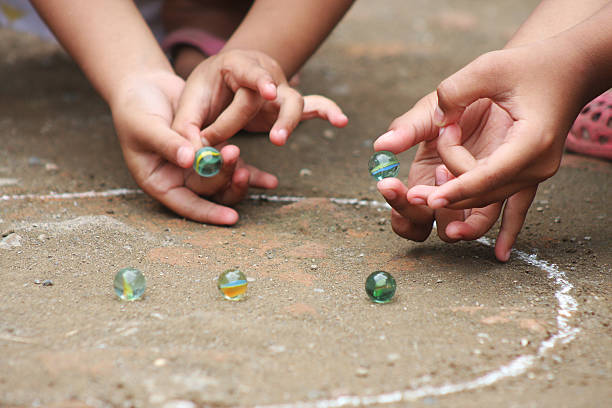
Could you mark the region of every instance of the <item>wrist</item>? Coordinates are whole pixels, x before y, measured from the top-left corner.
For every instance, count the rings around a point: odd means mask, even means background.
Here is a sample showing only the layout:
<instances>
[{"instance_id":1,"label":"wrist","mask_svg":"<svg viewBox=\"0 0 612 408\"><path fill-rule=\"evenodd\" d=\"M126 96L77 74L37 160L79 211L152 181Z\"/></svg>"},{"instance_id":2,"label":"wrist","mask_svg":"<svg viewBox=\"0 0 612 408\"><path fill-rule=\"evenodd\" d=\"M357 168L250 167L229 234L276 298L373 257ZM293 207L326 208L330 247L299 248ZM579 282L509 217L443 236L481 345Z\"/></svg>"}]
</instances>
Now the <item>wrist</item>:
<instances>
[{"instance_id":1,"label":"wrist","mask_svg":"<svg viewBox=\"0 0 612 408\"><path fill-rule=\"evenodd\" d=\"M144 87L151 87L163 88L167 84L171 84L177 82L184 82L170 69L144 69L141 71L133 71L119 78L117 77L110 88L101 92L104 98L113 112L119 106L123 106L130 101L134 93Z\"/></svg>"}]
</instances>

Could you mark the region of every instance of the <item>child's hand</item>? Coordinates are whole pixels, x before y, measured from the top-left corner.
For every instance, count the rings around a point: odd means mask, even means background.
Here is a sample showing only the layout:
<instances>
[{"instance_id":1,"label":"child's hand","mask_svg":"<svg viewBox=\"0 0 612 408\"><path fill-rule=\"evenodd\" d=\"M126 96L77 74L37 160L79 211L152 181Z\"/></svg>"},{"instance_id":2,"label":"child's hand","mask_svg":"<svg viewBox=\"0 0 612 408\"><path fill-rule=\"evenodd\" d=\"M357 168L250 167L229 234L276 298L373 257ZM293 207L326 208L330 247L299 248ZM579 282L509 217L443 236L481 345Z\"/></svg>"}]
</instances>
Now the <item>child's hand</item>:
<instances>
[{"instance_id":1,"label":"child's hand","mask_svg":"<svg viewBox=\"0 0 612 408\"><path fill-rule=\"evenodd\" d=\"M173 123L173 128L194 143L215 144L224 142L242 129L259 132L270 131L270 139L274 144L282 145L301 120L317 117L328 120L334 125L340 127L345 126L348 120L337 105L330 100L321 96L308 96L304 98L295 90L289 86L283 72L274 60L260 52L232 50L210 57L196 67L188 79L179 103L176 116Z\"/></svg>"},{"instance_id":2,"label":"child's hand","mask_svg":"<svg viewBox=\"0 0 612 408\"><path fill-rule=\"evenodd\" d=\"M437 224L437 232L440 238L447 242L476 239L485 234L492 226L500 215L502 203L494 203L483 208L474 208L463 210L455 210L443 208L434 210L427 206L425 201L409 200L409 189L415 186L440 186L454 177L446 168L438 152L437 128L430 119L436 105L436 95L434 93L425 97L410 111L393 122L391 126L395 134L382 136L375 143L375 150L387 150L398 152L404 150L404 143L410 143L405 139L420 134L432 135L420 144L410 170L406 187L400 180L393 178L384 179L378 183L378 189L392 207L391 220L393 230L402 237L416 241L424 241L430 234L434 218ZM470 148L484 154L496 149L493 141L484 138L480 139L475 137L471 141ZM466 126L469 119L474 127L487 107L486 103L474 106L472 115L465 115ZM499 248L503 247L503 236L509 236L511 248L515 238L505 221L500 232ZM399 133L404 137L396 137Z\"/></svg>"},{"instance_id":3,"label":"child's hand","mask_svg":"<svg viewBox=\"0 0 612 408\"><path fill-rule=\"evenodd\" d=\"M374 145L377 150L403 151L423 141L411 170L418 175L411 178L405 204L420 206L426 205L437 213L439 233L450 240L475 239L487 232L498 217L501 204L506 201L502 223L496 246L496 256L503 261L507 260L534 196L538 183L553 175L558 169L562 153L564 139L574 118L584 102L584 96L577 93L581 86L575 84L579 68L571 65L559 66L560 53L568 53L567 49L539 43L533 45L485 54L441 84L437 93L428 95L411 110L393 123L390 132L380 137ZM461 213L454 211L451 218L444 216L441 223L439 214L442 209L446 212L453 210L468 210L472 214L462 222ZM409 220L414 217L404 212L403 216ZM446 125L443 132L439 133L439 125ZM417 174L427 174L427 179ZM380 188L390 187L384 183Z\"/></svg>"},{"instance_id":4,"label":"child's hand","mask_svg":"<svg viewBox=\"0 0 612 408\"><path fill-rule=\"evenodd\" d=\"M207 179L198 176L191 167L195 156L194 145L170 128L174 115L174 110L185 83L179 77L165 72L147 77L131 78L125 89L121 89L111 104L115 126L127 165L137 183L144 191L181 216L204 223L228 225L234 224L238 219L236 210L205 200L199 196L207 196L222 204L231 205L241 200L245 195L249 185L264 188L275 188L278 182L274 176L243 164L239 158L239 149L235 146L219 147L225 163L217 176Z\"/></svg>"}]
</instances>

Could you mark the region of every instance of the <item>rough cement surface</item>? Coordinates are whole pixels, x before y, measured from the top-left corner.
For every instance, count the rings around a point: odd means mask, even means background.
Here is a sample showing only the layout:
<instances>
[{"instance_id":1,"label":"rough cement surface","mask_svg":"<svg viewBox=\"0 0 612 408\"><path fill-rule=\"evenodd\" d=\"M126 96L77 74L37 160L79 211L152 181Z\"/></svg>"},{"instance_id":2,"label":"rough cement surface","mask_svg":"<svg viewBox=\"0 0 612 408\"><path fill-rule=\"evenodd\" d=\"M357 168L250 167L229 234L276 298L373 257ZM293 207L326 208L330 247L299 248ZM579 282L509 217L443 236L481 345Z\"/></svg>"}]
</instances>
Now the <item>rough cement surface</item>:
<instances>
[{"instance_id":1,"label":"rough cement surface","mask_svg":"<svg viewBox=\"0 0 612 408\"><path fill-rule=\"evenodd\" d=\"M302 124L286 148L273 147L264 136L240 135L234 139L248 161L280 176L281 183L274 195L308 197L295 203L248 200L237 206L242 220L232 229L201 225L178 218L141 193L92 198L36 199L37 195L136 188L123 163L108 111L70 60L54 46L6 30L0 31L0 196L35 195L0 200L0 407L224 407L298 403L347 404L356 398L407 390L404 399L384 406L493 406L514 407L605 406L612 398L612 348L610 163L567 154L558 175L541 186L516 249L555 264L571 286L565 291L539 264L530 265L516 255L505 265L495 261L491 248L479 243L443 244L436 236L421 244L409 243L392 234L387 209L332 203L330 197L381 200L366 170L372 140L385 131L389 123L445 77L482 52L501 47L537 2L524 0L514 2L391 0L381 2L360 2L303 71L303 92L328 94L341 104L352 121L346 129L332 131L320 121ZM131 265L142 269L149 282L143 301L123 304L114 298L111 279L119 268ZM219 273L229 266L239 266L251 279L247 301L235 303L222 300L214 283ZM365 276L379 268L394 274L399 286L395 301L386 305L371 305L363 290ZM425 392L446 385L469 384L524 357L533 360L516 374L460 392ZM541 354L541 347L562 332L559 318L573 331ZM564 309L558 299L566 295L577 302L574 308ZM405 178L413 152L400 154ZM381 399L360 398L359 403L382 407Z\"/></svg>"}]
</instances>

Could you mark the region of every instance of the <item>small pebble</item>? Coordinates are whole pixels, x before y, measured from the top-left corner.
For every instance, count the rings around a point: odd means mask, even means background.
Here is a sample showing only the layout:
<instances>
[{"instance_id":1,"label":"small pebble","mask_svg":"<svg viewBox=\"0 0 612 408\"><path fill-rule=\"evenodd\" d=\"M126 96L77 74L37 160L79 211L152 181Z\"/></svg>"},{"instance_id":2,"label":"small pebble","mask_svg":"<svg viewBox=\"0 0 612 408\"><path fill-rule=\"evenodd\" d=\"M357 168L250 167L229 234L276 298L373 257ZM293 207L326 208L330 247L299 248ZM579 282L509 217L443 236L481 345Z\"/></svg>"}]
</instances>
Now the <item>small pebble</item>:
<instances>
[{"instance_id":1,"label":"small pebble","mask_svg":"<svg viewBox=\"0 0 612 408\"><path fill-rule=\"evenodd\" d=\"M31 166L35 166L42 165L42 160L39 158L35 156L32 156L28 158L28 164Z\"/></svg>"},{"instance_id":2,"label":"small pebble","mask_svg":"<svg viewBox=\"0 0 612 408\"><path fill-rule=\"evenodd\" d=\"M167 360L163 358L159 358L155 360L153 364L157 367L162 367L166 365L167 365Z\"/></svg>"},{"instance_id":3,"label":"small pebble","mask_svg":"<svg viewBox=\"0 0 612 408\"><path fill-rule=\"evenodd\" d=\"M590 241L592 239L591 236L585 236L584 239L586 241Z\"/></svg>"},{"instance_id":4,"label":"small pebble","mask_svg":"<svg viewBox=\"0 0 612 408\"><path fill-rule=\"evenodd\" d=\"M19 180L14 178L0 178L0 187L6 186L17 185L19 182Z\"/></svg>"},{"instance_id":5,"label":"small pebble","mask_svg":"<svg viewBox=\"0 0 612 408\"><path fill-rule=\"evenodd\" d=\"M325 131L324 129L323 136L324 138L330 140L334 139L335 135L335 133L334 131L330 129L326 129Z\"/></svg>"},{"instance_id":6,"label":"small pebble","mask_svg":"<svg viewBox=\"0 0 612 408\"><path fill-rule=\"evenodd\" d=\"M51 280L46 280L42 282L42 286L53 286L53 281Z\"/></svg>"},{"instance_id":7,"label":"small pebble","mask_svg":"<svg viewBox=\"0 0 612 408\"><path fill-rule=\"evenodd\" d=\"M521 339L520 342L521 346L525 347L529 344L529 340L525 338Z\"/></svg>"},{"instance_id":8,"label":"small pebble","mask_svg":"<svg viewBox=\"0 0 612 408\"><path fill-rule=\"evenodd\" d=\"M387 363L388 361L389 365L393 365L395 362L399 361L401 357L400 354L396 353L391 353L387 355Z\"/></svg>"},{"instance_id":9,"label":"small pebble","mask_svg":"<svg viewBox=\"0 0 612 408\"><path fill-rule=\"evenodd\" d=\"M310 176L312 175L312 171L311 170L307 168L302 168L299 173L300 177Z\"/></svg>"},{"instance_id":10,"label":"small pebble","mask_svg":"<svg viewBox=\"0 0 612 408\"><path fill-rule=\"evenodd\" d=\"M537 206L536 211L541 212L543 212L544 208L542 207L538 207Z\"/></svg>"},{"instance_id":11,"label":"small pebble","mask_svg":"<svg viewBox=\"0 0 612 408\"><path fill-rule=\"evenodd\" d=\"M367 377L369 373L368 369L367 369L363 367L359 367L356 371L356 376L361 377Z\"/></svg>"},{"instance_id":12,"label":"small pebble","mask_svg":"<svg viewBox=\"0 0 612 408\"><path fill-rule=\"evenodd\" d=\"M555 217L554 219L554 223L559 223L561 222L561 218L559 217Z\"/></svg>"},{"instance_id":13,"label":"small pebble","mask_svg":"<svg viewBox=\"0 0 612 408\"><path fill-rule=\"evenodd\" d=\"M12 248L21 246L21 236L11 231L1 240L0 241L0 248L3 249L12 249Z\"/></svg>"},{"instance_id":14,"label":"small pebble","mask_svg":"<svg viewBox=\"0 0 612 408\"><path fill-rule=\"evenodd\" d=\"M190 401L182 400L172 400L174 401L169 401L164 404L162 408L197 408L196 404Z\"/></svg>"},{"instance_id":15,"label":"small pebble","mask_svg":"<svg viewBox=\"0 0 612 408\"><path fill-rule=\"evenodd\" d=\"M286 351L286 347L283 345L273 345L269 347L269 350L274 353L281 353Z\"/></svg>"},{"instance_id":16,"label":"small pebble","mask_svg":"<svg viewBox=\"0 0 612 408\"><path fill-rule=\"evenodd\" d=\"M46 163L45 166L45 170L48 171L57 171L59 168L56 164L52 163Z\"/></svg>"},{"instance_id":17,"label":"small pebble","mask_svg":"<svg viewBox=\"0 0 612 408\"><path fill-rule=\"evenodd\" d=\"M309 267L313 270L315 270L319 267L315 264L313 264Z\"/></svg>"}]
</instances>

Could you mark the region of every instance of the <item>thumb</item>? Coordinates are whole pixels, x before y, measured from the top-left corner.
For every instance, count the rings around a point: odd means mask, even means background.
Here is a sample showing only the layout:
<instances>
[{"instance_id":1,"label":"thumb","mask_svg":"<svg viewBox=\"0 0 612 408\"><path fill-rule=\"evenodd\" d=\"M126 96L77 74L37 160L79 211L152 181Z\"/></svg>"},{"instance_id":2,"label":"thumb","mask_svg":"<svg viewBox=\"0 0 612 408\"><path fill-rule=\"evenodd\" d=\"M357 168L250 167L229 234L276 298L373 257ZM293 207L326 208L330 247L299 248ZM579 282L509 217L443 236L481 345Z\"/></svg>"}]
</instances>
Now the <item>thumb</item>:
<instances>
[{"instance_id":1,"label":"thumb","mask_svg":"<svg viewBox=\"0 0 612 408\"><path fill-rule=\"evenodd\" d=\"M507 90L506 86L508 67L504 62L504 50L485 53L463 68L440 83L437 89L438 104L434 114L434 121L437 126L442 127L457 122L467 106L482 98L496 99L502 93Z\"/></svg>"},{"instance_id":2,"label":"thumb","mask_svg":"<svg viewBox=\"0 0 612 408\"><path fill-rule=\"evenodd\" d=\"M195 149L191 143L175 131L171 129L165 121L155 117L147 117L134 126L133 131L135 139L132 145L132 150L136 150L153 152L159 155L168 161L182 168L187 168L191 166L193 162L195 154Z\"/></svg>"}]
</instances>

